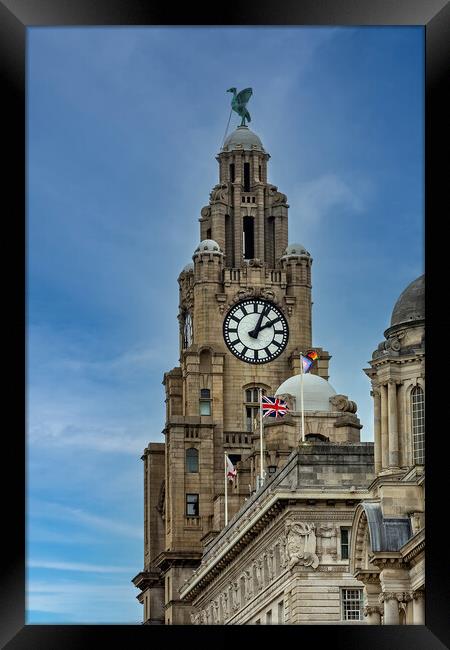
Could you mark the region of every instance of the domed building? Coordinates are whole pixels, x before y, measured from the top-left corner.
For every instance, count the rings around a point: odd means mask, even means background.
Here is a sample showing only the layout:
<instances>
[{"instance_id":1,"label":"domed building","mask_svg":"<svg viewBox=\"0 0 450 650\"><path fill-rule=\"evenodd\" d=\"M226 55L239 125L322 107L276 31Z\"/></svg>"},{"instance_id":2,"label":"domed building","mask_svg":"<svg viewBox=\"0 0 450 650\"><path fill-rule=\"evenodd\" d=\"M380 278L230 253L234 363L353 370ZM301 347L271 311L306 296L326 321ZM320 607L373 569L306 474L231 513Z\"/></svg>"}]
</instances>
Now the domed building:
<instances>
[{"instance_id":1,"label":"domed building","mask_svg":"<svg viewBox=\"0 0 450 650\"><path fill-rule=\"evenodd\" d=\"M384 333L385 338L373 353L369 369L364 370L371 381L374 401L375 479L369 487L371 501L363 501L356 510L352 526L354 530L351 547L351 571L365 586L366 611L370 622L389 624L425 624L425 545L424 498L425 478L424 474L425 452L425 323L424 276L422 275L407 286L398 299L393 309L390 326Z\"/></svg>"},{"instance_id":2,"label":"domed building","mask_svg":"<svg viewBox=\"0 0 450 650\"><path fill-rule=\"evenodd\" d=\"M395 594L400 622L417 622L421 577L420 551L423 518L423 304L423 279L411 284L397 301L384 340L373 355L369 371L375 403L375 442L361 442L356 403L329 383L329 352L313 344L312 317L312 256L302 243L288 243L288 197L267 181L269 156L258 136L246 126L239 126L226 139L216 157L220 176L200 214L200 243L192 246L192 261L179 273L179 365L164 373L166 419L163 442L150 442L144 451L144 566L132 581L138 589L145 624L350 624L399 622L393 614ZM262 396L284 412L282 417L260 417ZM301 351L315 351L318 357L307 373L301 373ZM233 465L233 482L228 482L229 462Z\"/></svg>"}]
</instances>

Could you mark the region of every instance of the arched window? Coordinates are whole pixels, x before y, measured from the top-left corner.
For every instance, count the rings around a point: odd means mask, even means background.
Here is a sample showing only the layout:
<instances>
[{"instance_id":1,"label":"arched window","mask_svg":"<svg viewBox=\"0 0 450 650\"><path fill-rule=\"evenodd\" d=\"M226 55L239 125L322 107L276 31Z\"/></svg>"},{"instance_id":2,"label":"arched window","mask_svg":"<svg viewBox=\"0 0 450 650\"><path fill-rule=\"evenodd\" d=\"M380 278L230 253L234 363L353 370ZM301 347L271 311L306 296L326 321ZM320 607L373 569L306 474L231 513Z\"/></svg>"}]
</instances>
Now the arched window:
<instances>
[{"instance_id":1,"label":"arched window","mask_svg":"<svg viewBox=\"0 0 450 650\"><path fill-rule=\"evenodd\" d=\"M194 448L188 448L186 451L186 471L189 473L198 473L198 462L199 454L198 449Z\"/></svg>"},{"instance_id":2,"label":"arched window","mask_svg":"<svg viewBox=\"0 0 450 650\"><path fill-rule=\"evenodd\" d=\"M424 401L424 390L419 386L415 386L411 392L411 404L412 422L413 444L414 464L424 464L425 448L424 440L425 434Z\"/></svg>"},{"instance_id":3,"label":"arched window","mask_svg":"<svg viewBox=\"0 0 450 650\"><path fill-rule=\"evenodd\" d=\"M246 431L250 432L254 431L257 422L259 417L259 387L251 387L253 388L248 388L244 391L245 421L245 427ZM265 395L266 391L263 389L261 394Z\"/></svg>"}]
</instances>

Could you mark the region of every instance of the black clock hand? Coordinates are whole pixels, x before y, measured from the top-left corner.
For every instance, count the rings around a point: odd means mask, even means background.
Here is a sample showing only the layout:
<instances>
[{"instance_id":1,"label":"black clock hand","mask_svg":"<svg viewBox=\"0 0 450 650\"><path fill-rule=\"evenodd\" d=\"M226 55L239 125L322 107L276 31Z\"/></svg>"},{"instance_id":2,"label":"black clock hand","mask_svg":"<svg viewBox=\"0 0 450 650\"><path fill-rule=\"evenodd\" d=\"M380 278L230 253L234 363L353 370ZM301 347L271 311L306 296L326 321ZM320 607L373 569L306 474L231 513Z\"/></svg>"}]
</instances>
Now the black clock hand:
<instances>
[{"instance_id":1,"label":"black clock hand","mask_svg":"<svg viewBox=\"0 0 450 650\"><path fill-rule=\"evenodd\" d=\"M272 326L272 325L280 320L281 319L277 318L275 320L269 321L260 327L260 331L261 330L267 327Z\"/></svg>"},{"instance_id":2,"label":"black clock hand","mask_svg":"<svg viewBox=\"0 0 450 650\"><path fill-rule=\"evenodd\" d=\"M256 325L254 329L248 333L249 336L256 339L258 336L260 330L262 329L261 324L263 318L270 309L270 307L264 307L262 312L260 315Z\"/></svg>"}]
</instances>

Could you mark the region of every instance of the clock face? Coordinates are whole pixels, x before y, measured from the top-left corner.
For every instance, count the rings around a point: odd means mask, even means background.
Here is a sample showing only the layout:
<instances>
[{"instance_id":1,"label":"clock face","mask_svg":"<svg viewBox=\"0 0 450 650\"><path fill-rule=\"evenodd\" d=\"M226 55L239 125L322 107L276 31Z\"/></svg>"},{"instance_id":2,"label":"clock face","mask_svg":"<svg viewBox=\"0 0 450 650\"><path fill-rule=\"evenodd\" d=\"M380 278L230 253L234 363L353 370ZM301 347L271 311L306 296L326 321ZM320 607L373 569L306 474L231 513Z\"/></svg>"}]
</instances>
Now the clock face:
<instances>
[{"instance_id":1,"label":"clock face","mask_svg":"<svg viewBox=\"0 0 450 650\"><path fill-rule=\"evenodd\" d=\"M224 339L231 352L240 359L248 363L263 364L271 361L280 355L287 345L289 332L286 318L279 308L269 301L261 299L246 299L233 306L225 317L223 328Z\"/></svg>"},{"instance_id":2,"label":"clock face","mask_svg":"<svg viewBox=\"0 0 450 650\"><path fill-rule=\"evenodd\" d=\"M192 343L192 318L190 312L186 311L184 316L183 331L183 349L189 348Z\"/></svg>"}]
</instances>

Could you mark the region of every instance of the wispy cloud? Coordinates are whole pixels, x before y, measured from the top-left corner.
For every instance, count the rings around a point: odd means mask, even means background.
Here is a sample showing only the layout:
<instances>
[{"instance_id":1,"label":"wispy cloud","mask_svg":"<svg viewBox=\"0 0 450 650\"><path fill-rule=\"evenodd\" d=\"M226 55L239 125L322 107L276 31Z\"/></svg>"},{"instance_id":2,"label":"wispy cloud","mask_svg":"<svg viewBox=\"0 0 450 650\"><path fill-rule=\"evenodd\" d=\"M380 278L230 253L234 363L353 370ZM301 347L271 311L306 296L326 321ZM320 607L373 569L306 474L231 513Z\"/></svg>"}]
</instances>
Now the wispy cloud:
<instances>
[{"instance_id":1,"label":"wispy cloud","mask_svg":"<svg viewBox=\"0 0 450 650\"><path fill-rule=\"evenodd\" d=\"M81 524L89 528L114 534L121 537L137 539L141 540L143 537L142 527L129 524L110 517L103 517L79 508L73 508L56 503L39 500L33 500L29 507L30 514L34 517L40 517L53 518L58 521L62 520L77 525Z\"/></svg>"},{"instance_id":2,"label":"wispy cloud","mask_svg":"<svg viewBox=\"0 0 450 650\"><path fill-rule=\"evenodd\" d=\"M28 622L35 622L37 612L43 612L63 616L65 622L83 623L88 622L119 623L138 623L138 614L139 610L136 606L136 599L137 591L129 580L119 583L105 583L99 575L95 583L91 583L65 580L61 583L52 583L45 581L28 581L26 593Z\"/></svg>"},{"instance_id":3,"label":"wispy cloud","mask_svg":"<svg viewBox=\"0 0 450 650\"><path fill-rule=\"evenodd\" d=\"M93 573L104 573L108 574L121 573L126 573L130 575L137 567L121 567L97 565L82 563L58 561L34 560L32 559L27 561L27 568L51 569L61 571L69 571Z\"/></svg>"},{"instance_id":4,"label":"wispy cloud","mask_svg":"<svg viewBox=\"0 0 450 650\"><path fill-rule=\"evenodd\" d=\"M295 211L298 215L302 228L315 228L321 225L324 219L332 215L334 211L338 209L340 213L347 211L350 214L359 214L363 212L365 207L365 200L370 187L369 183L360 182L351 185L336 174L329 173L312 180L299 184L294 190L294 194L290 200L295 207Z\"/></svg>"}]
</instances>

